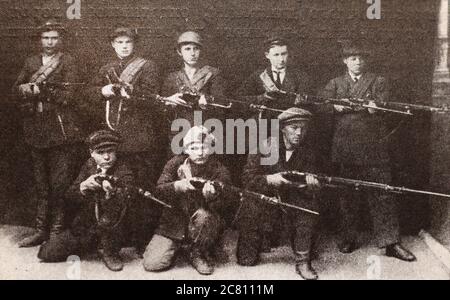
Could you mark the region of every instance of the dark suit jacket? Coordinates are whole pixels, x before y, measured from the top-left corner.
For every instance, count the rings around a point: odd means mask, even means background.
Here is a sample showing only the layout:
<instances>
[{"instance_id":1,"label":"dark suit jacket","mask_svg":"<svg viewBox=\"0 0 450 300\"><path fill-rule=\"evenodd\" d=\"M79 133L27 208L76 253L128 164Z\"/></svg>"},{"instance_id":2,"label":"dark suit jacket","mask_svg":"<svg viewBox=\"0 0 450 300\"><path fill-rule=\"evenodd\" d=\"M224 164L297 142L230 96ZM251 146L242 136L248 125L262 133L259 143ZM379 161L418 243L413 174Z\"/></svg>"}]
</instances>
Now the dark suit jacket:
<instances>
[{"instance_id":1,"label":"dark suit jacket","mask_svg":"<svg viewBox=\"0 0 450 300\"><path fill-rule=\"evenodd\" d=\"M196 210L200 208L204 199L200 191L196 191L186 194L176 194L174 187L174 182L180 179L178 175L178 168L186 161L187 155L179 155L172 158L166 165L157 183L157 194L162 200L172 204L173 209L164 208L160 222L160 226L157 232L161 235L178 240L183 240L186 236L187 227L190 218ZM198 177L209 180L213 180L221 182L225 184L231 184L231 177L229 172L215 157L210 157L209 161L204 165L198 168L192 170L194 177ZM221 194L218 199L214 202L213 211L221 215L231 208L232 203L226 195Z\"/></svg>"},{"instance_id":2,"label":"dark suit jacket","mask_svg":"<svg viewBox=\"0 0 450 300\"><path fill-rule=\"evenodd\" d=\"M41 89L41 94L36 98L25 99L20 101L27 102L30 100L35 104L37 100L43 102L43 112L36 112L34 104L32 109L23 117L25 141L32 146L39 148L47 148L75 142L82 140L84 136L78 112L78 99L74 98L75 87L70 87L64 90L57 90L54 97L50 98L53 103L49 103L42 88ZM46 81L53 82L78 82L78 78L75 61L70 55L64 54L61 59L61 62L54 72L49 75ZM36 55L27 59L13 87L13 93L19 97L19 85L29 82L32 76L42 65L42 55ZM65 139L58 116L60 116L66 137Z\"/></svg>"},{"instance_id":3,"label":"dark suit jacket","mask_svg":"<svg viewBox=\"0 0 450 300\"><path fill-rule=\"evenodd\" d=\"M133 85L133 92L131 99L124 100L119 125L115 127L118 133L123 137L124 141L119 150L122 152L133 152L158 151L159 139L164 128L164 114L161 104L156 102L151 96L157 94L158 90L158 71L155 63L149 60L142 68L131 84ZM135 57L131 57L125 60L114 59L102 67L90 84L89 93L91 102L95 107L98 114L98 119L103 121L103 125L106 126L105 111L105 99L100 91L104 86L109 84L107 77L108 72L112 67L119 76L126 67ZM117 119L117 115L120 99L118 96L111 99L110 121L114 125ZM146 97L145 101L137 97Z\"/></svg>"},{"instance_id":4,"label":"dark suit jacket","mask_svg":"<svg viewBox=\"0 0 450 300\"><path fill-rule=\"evenodd\" d=\"M272 100L263 96L266 90L260 76L266 69L273 82L274 81L272 73L271 67L268 68L257 71L251 74L249 78L242 84L235 94L235 96L250 103L252 103L280 109L287 109L293 106L292 101ZM301 94L307 94L311 93L311 86L309 76L304 72L291 68L287 68L285 77L281 87L283 91Z\"/></svg>"},{"instance_id":5,"label":"dark suit jacket","mask_svg":"<svg viewBox=\"0 0 450 300\"><path fill-rule=\"evenodd\" d=\"M386 123L386 119L387 115L381 112L370 114L365 110L346 113L335 113L335 129L333 138L332 155L333 162L337 163L361 165L384 165L389 162L388 143L387 137L389 133ZM321 93L321 97L344 98L352 97L382 101L389 101L389 93L387 81L385 78L372 73L365 73L356 84L348 74L342 76L331 80Z\"/></svg>"}]
</instances>

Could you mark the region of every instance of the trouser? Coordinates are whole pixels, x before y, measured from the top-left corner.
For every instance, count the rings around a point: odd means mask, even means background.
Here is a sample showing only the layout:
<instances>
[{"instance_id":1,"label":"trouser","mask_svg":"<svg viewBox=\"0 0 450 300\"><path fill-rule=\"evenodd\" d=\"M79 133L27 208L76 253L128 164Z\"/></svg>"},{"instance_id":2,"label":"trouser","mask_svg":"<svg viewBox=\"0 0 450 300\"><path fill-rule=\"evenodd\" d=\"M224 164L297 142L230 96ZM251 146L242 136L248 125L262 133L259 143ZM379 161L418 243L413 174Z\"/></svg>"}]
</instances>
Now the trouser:
<instances>
[{"instance_id":1,"label":"trouser","mask_svg":"<svg viewBox=\"0 0 450 300\"><path fill-rule=\"evenodd\" d=\"M368 205L370 216L373 222L373 227L378 247L384 247L399 242L399 228L396 199L390 194L386 192L375 190L356 191L347 189L342 191L340 195L340 207L342 219L341 226L341 238L342 242L352 242L356 240L359 214L362 200L366 200ZM391 182L391 174L389 166L353 166L345 165L340 167L340 172L339 176L352 179L371 181L388 184Z\"/></svg>"},{"instance_id":2,"label":"trouser","mask_svg":"<svg viewBox=\"0 0 450 300\"><path fill-rule=\"evenodd\" d=\"M285 227L288 231L292 249L294 253L307 252L311 251L315 227L318 221L317 216L304 212L288 208L283 208L251 199L245 199L240 210L240 214L238 217L238 225L239 235L237 249L237 258L239 263L246 264L254 264L258 259L261 250L263 234L267 233L268 224L275 224L277 220L281 225L279 228ZM313 210L317 210L318 205L316 197L304 196L298 196L297 198L285 201L295 205Z\"/></svg>"},{"instance_id":3,"label":"trouser","mask_svg":"<svg viewBox=\"0 0 450 300\"><path fill-rule=\"evenodd\" d=\"M216 214L199 208L192 217L188 226L188 236L187 240L191 249L195 247L201 250L200 251L209 253L219 240L223 232L224 226L224 221ZM174 261L177 252L184 242L159 234L155 234L148 245L144 254L144 268L148 271L161 271L170 268Z\"/></svg>"},{"instance_id":4,"label":"trouser","mask_svg":"<svg viewBox=\"0 0 450 300\"><path fill-rule=\"evenodd\" d=\"M48 232L49 230L53 233L57 233L61 232L64 224L64 194L76 175L78 163L79 145L75 144L42 149L36 148L32 148L33 171L34 175L37 199L36 228L41 231Z\"/></svg>"}]
</instances>

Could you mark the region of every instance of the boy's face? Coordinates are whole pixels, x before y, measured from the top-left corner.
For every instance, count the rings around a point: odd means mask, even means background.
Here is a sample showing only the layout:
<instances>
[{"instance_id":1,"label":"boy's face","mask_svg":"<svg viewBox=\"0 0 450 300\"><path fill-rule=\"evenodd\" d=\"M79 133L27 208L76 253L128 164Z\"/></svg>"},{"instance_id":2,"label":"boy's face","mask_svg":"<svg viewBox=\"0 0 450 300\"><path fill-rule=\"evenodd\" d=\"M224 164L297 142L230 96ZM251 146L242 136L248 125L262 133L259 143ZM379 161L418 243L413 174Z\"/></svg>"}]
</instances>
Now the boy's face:
<instances>
[{"instance_id":1,"label":"boy's face","mask_svg":"<svg viewBox=\"0 0 450 300\"><path fill-rule=\"evenodd\" d=\"M51 55L55 54L58 50L61 43L61 39L60 35L57 31L53 30L51 31L43 32L41 35L41 45L43 50L46 55Z\"/></svg>"},{"instance_id":2,"label":"boy's face","mask_svg":"<svg viewBox=\"0 0 450 300\"><path fill-rule=\"evenodd\" d=\"M110 169L115 163L117 159L117 147L113 146L111 147L107 147L94 150L91 150L91 156L95 161L98 167L105 169Z\"/></svg>"},{"instance_id":3,"label":"boy's face","mask_svg":"<svg viewBox=\"0 0 450 300\"><path fill-rule=\"evenodd\" d=\"M188 65L192 66L196 66L198 63L200 58L201 52L201 48L199 45L192 43L188 43L190 44L184 44L179 47L178 52L179 56L182 57L183 61Z\"/></svg>"},{"instance_id":4,"label":"boy's face","mask_svg":"<svg viewBox=\"0 0 450 300\"><path fill-rule=\"evenodd\" d=\"M269 60L271 65L273 69L277 70L281 70L285 68L286 68L288 60L289 55L288 53L288 49L287 45L283 46L276 45L272 47L265 54L266 58Z\"/></svg>"},{"instance_id":5,"label":"boy's face","mask_svg":"<svg viewBox=\"0 0 450 300\"><path fill-rule=\"evenodd\" d=\"M134 47L134 43L133 39L127 36L119 36L114 39L111 43L111 44L119 58L123 59L128 57L133 53Z\"/></svg>"},{"instance_id":6,"label":"boy's face","mask_svg":"<svg viewBox=\"0 0 450 300\"><path fill-rule=\"evenodd\" d=\"M350 72L356 75L357 75L361 74L364 70L366 65L366 59L361 55L353 55L346 58L344 58L343 62L347 67Z\"/></svg>"},{"instance_id":7,"label":"boy's face","mask_svg":"<svg viewBox=\"0 0 450 300\"><path fill-rule=\"evenodd\" d=\"M200 164L198 165L204 164L207 162L212 153L212 149L208 145L200 143L196 143L189 145L185 151L189 156L189 159L195 164Z\"/></svg>"}]
</instances>

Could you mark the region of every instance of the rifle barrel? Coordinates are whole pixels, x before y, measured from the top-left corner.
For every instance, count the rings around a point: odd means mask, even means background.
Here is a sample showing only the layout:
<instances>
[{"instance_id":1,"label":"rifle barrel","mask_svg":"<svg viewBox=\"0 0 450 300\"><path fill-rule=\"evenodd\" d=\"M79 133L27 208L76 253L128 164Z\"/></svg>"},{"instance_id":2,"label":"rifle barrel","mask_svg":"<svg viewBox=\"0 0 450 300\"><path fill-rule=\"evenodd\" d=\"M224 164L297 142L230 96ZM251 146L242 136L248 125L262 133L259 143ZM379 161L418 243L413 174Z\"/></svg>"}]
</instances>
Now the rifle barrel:
<instances>
[{"instance_id":1,"label":"rifle barrel","mask_svg":"<svg viewBox=\"0 0 450 300\"><path fill-rule=\"evenodd\" d=\"M450 198L449 194L440 193L429 191L420 190L403 187L398 187L380 183L374 182L351 179L321 175L306 173L296 172L294 171L290 173L300 176L311 175L315 177L320 181L325 182L325 184L332 186L340 185L349 186L355 188L365 187L370 188L378 189L390 192L399 193L411 193L427 195L441 197L446 198Z\"/></svg>"}]
</instances>

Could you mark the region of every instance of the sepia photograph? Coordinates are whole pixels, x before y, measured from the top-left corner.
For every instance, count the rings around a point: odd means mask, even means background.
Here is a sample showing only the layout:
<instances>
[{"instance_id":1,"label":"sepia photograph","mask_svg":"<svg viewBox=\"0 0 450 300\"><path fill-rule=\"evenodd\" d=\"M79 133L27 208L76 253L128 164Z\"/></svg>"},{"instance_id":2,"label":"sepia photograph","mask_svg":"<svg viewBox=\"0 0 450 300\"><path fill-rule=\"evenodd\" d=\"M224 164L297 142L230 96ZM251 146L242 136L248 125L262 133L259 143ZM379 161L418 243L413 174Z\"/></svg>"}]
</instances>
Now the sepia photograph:
<instances>
[{"instance_id":1,"label":"sepia photograph","mask_svg":"<svg viewBox=\"0 0 450 300\"><path fill-rule=\"evenodd\" d=\"M0 95L0 280L160 280L176 282L172 295L276 295L278 281L317 280L450 280L450 143L449 0L1 0L0 5ZM224 284L214 287L207 282L219 280Z\"/></svg>"}]
</instances>

